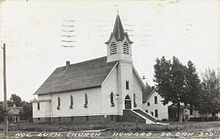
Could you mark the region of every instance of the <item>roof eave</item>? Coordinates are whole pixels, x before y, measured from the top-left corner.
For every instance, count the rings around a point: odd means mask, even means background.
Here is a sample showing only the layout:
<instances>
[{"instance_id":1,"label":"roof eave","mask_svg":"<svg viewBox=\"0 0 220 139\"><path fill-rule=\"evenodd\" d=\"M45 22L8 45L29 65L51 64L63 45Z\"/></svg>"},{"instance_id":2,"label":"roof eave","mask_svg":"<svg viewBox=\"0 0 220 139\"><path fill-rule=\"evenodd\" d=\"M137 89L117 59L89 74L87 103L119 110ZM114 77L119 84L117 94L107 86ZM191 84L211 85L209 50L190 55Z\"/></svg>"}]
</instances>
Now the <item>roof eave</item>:
<instances>
[{"instance_id":1,"label":"roof eave","mask_svg":"<svg viewBox=\"0 0 220 139\"><path fill-rule=\"evenodd\" d=\"M101 85L97 85L97 86L88 87L75 89L65 90L58 91L54 92L43 93L37 94L35 94L39 96L42 95L47 95L51 94L64 93L68 92L81 90L88 89L97 88L101 87Z\"/></svg>"}]
</instances>

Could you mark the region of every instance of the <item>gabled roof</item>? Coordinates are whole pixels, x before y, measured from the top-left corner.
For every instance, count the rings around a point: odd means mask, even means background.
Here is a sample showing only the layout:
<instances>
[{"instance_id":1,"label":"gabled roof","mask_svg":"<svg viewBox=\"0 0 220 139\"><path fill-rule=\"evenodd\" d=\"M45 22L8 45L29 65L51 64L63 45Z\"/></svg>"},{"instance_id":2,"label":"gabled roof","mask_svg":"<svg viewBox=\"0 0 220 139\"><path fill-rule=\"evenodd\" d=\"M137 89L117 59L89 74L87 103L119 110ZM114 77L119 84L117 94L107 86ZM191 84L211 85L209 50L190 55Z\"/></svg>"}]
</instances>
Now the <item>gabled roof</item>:
<instances>
[{"instance_id":1,"label":"gabled roof","mask_svg":"<svg viewBox=\"0 0 220 139\"><path fill-rule=\"evenodd\" d=\"M147 102L147 101L152 95L156 90L157 89L153 89L148 87L148 88L145 89L143 93L143 103Z\"/></svg>"},{"instance_id":2,"label":"gabled roof","mask_svg":"<svg viewBox=\"0 0 220 139\"><path fill-rule=\"evenodd\" d=\"M114 36L114 38L118 41L122 41L126 35L126 38L127 36L128 41L130 44L133 43L129 38L127 32L125 32L123 26L119 15L117 15L116 18L114 26L113 31L110 36L109 40L106 42L106 44L110 43L112 37Z\"/></svg>"},{"instance_id":3,"label":"gabled roof","mask_svg":"<svg viewBox=\"0 0 220 139\"><path fill-rule=\"evenodd\" d=\"M105 57L103 57L86 61L70 65L67 69L66 66L60 67L57 68L40 87L34 94L35 95L40 95L54 93L64 92L76 90L92 88L96 87L100 87L102 83L117 62L117 61L110 62L106 63L107 59L106 55Z\"/></svg>"}]
</instances>

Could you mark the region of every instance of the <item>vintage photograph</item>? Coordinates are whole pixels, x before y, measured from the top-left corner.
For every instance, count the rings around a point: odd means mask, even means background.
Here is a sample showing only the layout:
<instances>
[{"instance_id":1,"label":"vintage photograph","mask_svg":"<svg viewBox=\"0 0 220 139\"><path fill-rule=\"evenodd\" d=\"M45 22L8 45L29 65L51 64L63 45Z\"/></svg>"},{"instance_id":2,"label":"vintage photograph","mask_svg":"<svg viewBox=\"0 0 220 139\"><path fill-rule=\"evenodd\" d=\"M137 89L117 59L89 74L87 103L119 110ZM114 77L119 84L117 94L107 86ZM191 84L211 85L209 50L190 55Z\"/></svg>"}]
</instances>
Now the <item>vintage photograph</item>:
<instances>
[{"instance_id":1,"label":"vintage photograph","mask_svg":"<svg viewBox=\"0 0 220 139\"><path fill-rule=\"evenodd\" d=\"M98 0L0 0L0 7L0 85L0 138L39 138L46 139L55 138L59 139L78 138L161 138L220 138L220 0L108 0L104 1Z\"/></svg>"}]
</instances>

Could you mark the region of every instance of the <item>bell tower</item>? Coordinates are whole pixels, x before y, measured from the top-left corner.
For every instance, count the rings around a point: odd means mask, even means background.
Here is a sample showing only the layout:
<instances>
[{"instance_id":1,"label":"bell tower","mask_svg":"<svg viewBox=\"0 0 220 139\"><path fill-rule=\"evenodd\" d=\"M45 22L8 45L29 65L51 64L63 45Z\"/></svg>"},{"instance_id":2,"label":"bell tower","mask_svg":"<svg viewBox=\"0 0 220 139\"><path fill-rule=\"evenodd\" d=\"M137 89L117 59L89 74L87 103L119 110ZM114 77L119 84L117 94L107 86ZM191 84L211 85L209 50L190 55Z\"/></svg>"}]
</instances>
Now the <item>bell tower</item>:
<instances>
[{"instance_id":1,"label":"bell tower","mask_svg":"<svg viewBox=\"0 0 220 139\"><path fill-rule=\"evenodd\" d=\"M130 40L128 35L126 31L125 33L119 14L118 16L117 14L114 26L113 31L111 34L109 40L104 44L107 44L107 62L116 61L122 61L132 63L132 57L131 44L134 43Z\"/></svg>"},{"instance_id":2,"label":"bell tower","mask_svg":"<svg viewBox=\"0 0 220 139\"><path fill-rule=\"evenodd\" d=\"M121 115L123 114L123 110L126 109L132 109L134 108L133 101L133 92L134 94L133 87L133 73L132 68L133 70L132 57L131 44L133 43L129 38L128 34L124 30L119 14L118 16L117 14L116 19L114 25L113 31L110 36L109 40L106 42L107 46L107 62L118 61L117 70L117 84L118 104L118 114Z\"/></svg>"}]
</instances>

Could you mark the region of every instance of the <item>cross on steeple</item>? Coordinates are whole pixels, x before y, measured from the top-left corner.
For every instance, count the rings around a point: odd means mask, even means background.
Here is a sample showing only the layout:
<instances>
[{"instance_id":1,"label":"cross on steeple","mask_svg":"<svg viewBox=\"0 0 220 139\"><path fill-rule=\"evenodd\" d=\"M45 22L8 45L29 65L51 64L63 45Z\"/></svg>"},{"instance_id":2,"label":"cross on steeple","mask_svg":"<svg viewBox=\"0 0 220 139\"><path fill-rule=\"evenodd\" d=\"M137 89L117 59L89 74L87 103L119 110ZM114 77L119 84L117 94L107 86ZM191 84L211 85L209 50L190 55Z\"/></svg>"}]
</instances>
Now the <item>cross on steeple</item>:
<instances>
[{"instance_id":1,"label":"cross on steeple","mask_svg":"<svg viewBox=\"0 0 220 139\"><path fill-rule=\"evenodd\" d=\"M117 9L117 15L119 15L119 10L118 5L115 5L115 6Z\"/></svg>"}]
</instances>

